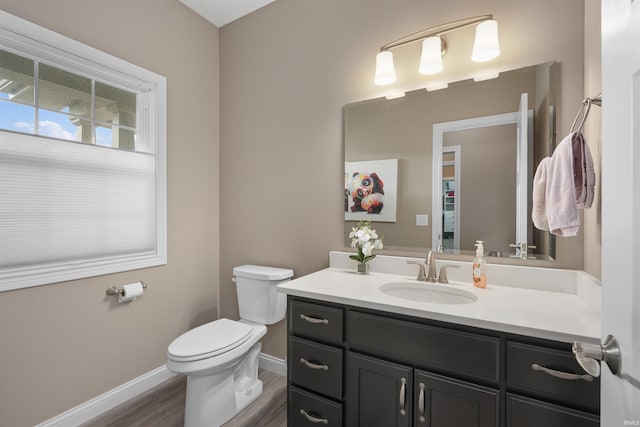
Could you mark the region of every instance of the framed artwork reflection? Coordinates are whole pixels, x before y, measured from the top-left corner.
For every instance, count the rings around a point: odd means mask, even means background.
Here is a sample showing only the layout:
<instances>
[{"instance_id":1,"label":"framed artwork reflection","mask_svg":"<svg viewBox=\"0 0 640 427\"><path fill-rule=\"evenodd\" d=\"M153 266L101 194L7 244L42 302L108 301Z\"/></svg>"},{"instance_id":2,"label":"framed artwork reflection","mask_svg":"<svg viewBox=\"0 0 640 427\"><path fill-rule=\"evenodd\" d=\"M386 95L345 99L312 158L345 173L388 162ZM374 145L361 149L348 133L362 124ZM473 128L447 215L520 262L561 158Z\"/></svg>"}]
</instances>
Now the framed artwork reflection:
<instances>
[{"instance_id":1,"label":"framed artwork reflection","mask_svg":"<svg viewBox=\"0 0 640 427\"><path fill-rule=\"evenodd\" d=\"M345 162L345 183L344 194L345 200L344 205L346 221L354 221L365 220L383 222L396 222L398 165L398 159L378 160Z\"/></svg>"}]
</instances>

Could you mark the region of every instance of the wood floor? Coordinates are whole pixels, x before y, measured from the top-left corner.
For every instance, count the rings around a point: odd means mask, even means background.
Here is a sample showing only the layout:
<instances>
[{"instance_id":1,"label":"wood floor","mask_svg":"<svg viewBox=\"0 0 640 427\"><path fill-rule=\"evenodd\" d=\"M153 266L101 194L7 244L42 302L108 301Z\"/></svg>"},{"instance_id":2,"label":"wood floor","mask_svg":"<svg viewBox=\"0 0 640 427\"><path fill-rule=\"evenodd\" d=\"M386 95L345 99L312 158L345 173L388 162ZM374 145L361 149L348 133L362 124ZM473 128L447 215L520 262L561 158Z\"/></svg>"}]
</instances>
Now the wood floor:
<instances>
[{"instance_id":1,"label":"wood floor","mask_svg":"<svg viewBox=\"0 0 640 427\"><path fill-rule=\"evenodd\" d=\"M82 425L81 427L182 427L184 420L184 407L186 387L186 379L183 375L176 377L117 407ZM230 421L224 424L224 427L286 427L286 377L264 370L259 370L259 378L263 381L264 390L262 395Z\"/></svg>"}]
</instances>

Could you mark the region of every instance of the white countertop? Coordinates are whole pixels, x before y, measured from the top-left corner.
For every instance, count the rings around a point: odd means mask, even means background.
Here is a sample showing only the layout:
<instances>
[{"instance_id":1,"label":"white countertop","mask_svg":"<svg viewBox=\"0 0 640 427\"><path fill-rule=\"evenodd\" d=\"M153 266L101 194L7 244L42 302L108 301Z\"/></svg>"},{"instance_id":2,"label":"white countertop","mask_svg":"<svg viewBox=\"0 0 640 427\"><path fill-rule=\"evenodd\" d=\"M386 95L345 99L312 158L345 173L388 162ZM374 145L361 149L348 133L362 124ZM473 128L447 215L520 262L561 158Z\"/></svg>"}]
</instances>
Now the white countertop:
<instances>
[{"instance_id":1,"label":"white countertop","mask_svg":"<svg viewBox=\"0 0 640 427\"><path fill-rule=\"evenodd\" d=\"M356 273L353 269L331 267L278 285L278 291L286 294L428 319L570 343L576 340L599 343L601 332L601 316L576 292L540 290L523 287L489 285L484 289L476 288L469 283L451 281L449 285L436 285L470 291L477 296L477 300L468 304L437 304L408 300L383 294L379 289L382 284L397 281L408 281L420 284L413 275L392 274L374 271L364 275Z\"/></svg>"}]
</instances>

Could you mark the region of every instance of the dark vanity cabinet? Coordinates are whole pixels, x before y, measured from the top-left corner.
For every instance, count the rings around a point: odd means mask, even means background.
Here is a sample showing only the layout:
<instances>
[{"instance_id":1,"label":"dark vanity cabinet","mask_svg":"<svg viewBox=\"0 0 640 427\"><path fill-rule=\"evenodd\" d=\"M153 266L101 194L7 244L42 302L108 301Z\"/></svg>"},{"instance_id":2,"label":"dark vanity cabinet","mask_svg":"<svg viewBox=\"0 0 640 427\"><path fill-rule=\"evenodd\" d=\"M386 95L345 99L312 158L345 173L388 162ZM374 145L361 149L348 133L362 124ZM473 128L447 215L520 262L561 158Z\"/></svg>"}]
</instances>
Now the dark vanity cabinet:
<instances>
[{"instance_id":1,"label":"dark vanity cabinet","mask_svg":"<svg viewBox=\"0 0 640 427\"><path fill-rule=\"evenodd\" d=\"M379 425L433 426L496 427L498 421L499 394L498 390L500 339L450 329L371 313L346 310L346 332L349 349L346 366L346 373L348 404L346 408L346 425L376 425L368 423L381 418L388 407L395 406L389 412L397 416L397 423ZM388 391L391 386L385 388L386 393L394 396L382 396L375 378L387 372L396 374L396 385L392 393ZM386 406L376 400L371 404L368 395L388 402ZM477 385L477 380L494 386L493 388ZM367 414L369 406L374 415ZM369 420L363 422L366 413ZM384 421L391 418L389 413Z\"/></svg>"},{"instance_id":2,"label":"dark vanity cabinet","mask_svg":"<svg viewBox=\"0 0 640 427\"><path fill-rule=\"evenodd\" d=\"M599 380L584 376L572 355L568 344L531 338L440 322L290 296L288 316L288 423L289 427L318 425L384 427L402 426L455 427L594 427L599 425Z\"/></svg>"},{"instance_id":3,"label":"dark vanity cabinet","mask_svg":"<svg viewBox=\"0 0 640 427\"><path fill-rule=\"evenodd\" d=\"M498 415L498 391L403 365L349 352L347 356L347 390L348 401L345 426L429 426L436 427L463 426L497 427Z\"/></svg>"}]
</instances>

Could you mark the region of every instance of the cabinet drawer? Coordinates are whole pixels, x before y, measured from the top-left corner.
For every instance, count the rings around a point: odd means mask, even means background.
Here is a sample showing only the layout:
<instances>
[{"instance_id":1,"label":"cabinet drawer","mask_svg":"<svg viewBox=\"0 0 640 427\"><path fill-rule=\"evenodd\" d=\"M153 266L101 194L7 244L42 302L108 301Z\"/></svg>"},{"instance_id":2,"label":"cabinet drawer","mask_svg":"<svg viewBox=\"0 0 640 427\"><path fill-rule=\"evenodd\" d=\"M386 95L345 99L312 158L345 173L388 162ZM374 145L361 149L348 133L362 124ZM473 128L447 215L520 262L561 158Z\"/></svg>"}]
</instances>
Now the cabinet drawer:
<instances>
[{"instance_id":1,"label":"cabinet drawer","mask_svg":"<svg viewBox=\"0 0 640 427\"><path fill-rule=\"evenodd\" d=\"M499 368L500 340L497 338L416 323L353 311L348 311L347 316L347 339L351 348L373 353L402 361L408 361L426 367L460 376L475 378L494 383L499 381Z\"/></svg>"},{"instance_id":2,"label":"cabinet drawer","mask_svg":"<svg viewBox=\"0 0 640 427\"><path fill-rule=\"evenodd\" d=\"M590 382L580 379L564 379L553 376L539 368L533 369L533 365L540 367L571 374L585 375L585 373L579 365L570 350L564 351L539 346L507 341L507 387L539 396L547 400L554 400L564 404L570 404L597 411L599 407L600 395L600 383L599 378L595 378Z\"/></svg>"},{"instance_id":3,"label":"cabinet drawer","mask_svg":"<svg viewBox=\"0 0 640 427\"><path fill-rule=\"evenodd\" d=\"M586 413L570 409L544 402L511 394L507 394L507 427L600 427L599 417Z\"/></svg>"},{"instance_id":4,"label":"cabinet drawer","mask_svg":"<svg viewBox=\"0 0 640 427\"><path fill-rule=\"evenodd\" d=\"M293 387L289 387L287 425L290 427L298 427L323 425L334 426L338 427L342 426L342 405Z\"/></svg>"},{"instance_id":5,"label":"cabinet drawer","mask_svg":"<svg viewBox=\"0 0 640 427\"><path fill-rule=\"evenodd\" d=\"M341 345L343 341L343 310L338 308L329 307L315 304L291 300L289 304L289 332L291 335L307 337L333 344Z\"/></svg>"},{"instance_id":6,"label":"cabinet drawer","mask_svg":"<svg viewBox=\"0 0 640 427\"><path fill-rule=\"evenodd\" d=\"M289 379L292 383L339 400L342 399L343 350L292 337L289 340L290 354L289 365Z\"/></svg>"}]
</instances>

